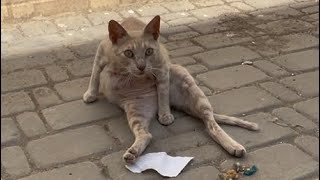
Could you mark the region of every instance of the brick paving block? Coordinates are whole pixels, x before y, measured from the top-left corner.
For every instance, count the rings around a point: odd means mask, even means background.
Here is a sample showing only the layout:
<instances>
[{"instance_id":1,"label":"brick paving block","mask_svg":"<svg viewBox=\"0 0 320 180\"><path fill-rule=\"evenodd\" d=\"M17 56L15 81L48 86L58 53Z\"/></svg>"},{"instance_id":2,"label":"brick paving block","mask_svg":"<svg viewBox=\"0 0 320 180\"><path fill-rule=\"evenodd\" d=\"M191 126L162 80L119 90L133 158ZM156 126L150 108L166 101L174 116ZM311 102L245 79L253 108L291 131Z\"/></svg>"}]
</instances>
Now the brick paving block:
<instances>
[{"instance_id":1,"label":"brick paving block","mask_svg":"<svg viewBox=\"0 0 320 180\"><path fill-rule=\"evenodd\" d=\"M171 62L174 64L179 64L183 66L186 65L195 64L196 62L193 58L189 57L185 56L187 57L183 57L175 58L171 59Z\"/></svg>"},{"instance_id":2,"label":"brick paving block","mask_svg":"<svg viewBox=\"0 0 320 180\"><path fill-rule=\"evenodd\" d=\"M45 68L48 75L51 80L55 82L58 82L66 80L69 78L66 72L66 70L65 70L60 67L56 65L50 65L52 66L48 66Z\"/></svg>"},{"instance_id":3,"label":"brick paving block","mask_svg":"<svg viewBox=\"0 0 320 180\"><path fill-rule=\"evenodd\" d=\"M71 60L75 59L74 53L69 49L65 47L59 47L61 48L57 48L53 50L54 53L56 57L60 60Z\"/></svg>"},{"instance_id":4,"label":"brick paving block","mask_svg":"<svg viewBox=\"0 0 320 180\"><path fill-rule=\"evenodd\" d=\"M23 151L20 147L16 146L13 146L9 147L1 149L1 165L3 166L7 173L11 175L12 176L20 176L28 174L31 170L28 163L27 159Z\"/></svg>"},{"instance_id":5,"label":"brick paving block","mask_svg":"<svg viewBox=\"0 0 320 180\"><path fill-rule=\"evenodd\" d=\"M250 131L246 129L234 127L234 126L225 125L221 125L221 126L228 134L245 147L247 148L251 148L263 145L269 144L269 143L278 141L285 138L296 134L293 130L288 127L285 127L277 125L274 121L275 121L275 117L270 115L271 114L263 113L259 113L255 114L249 115L245 117L240 117L247 121L254 122L258 124L261 129L260 131Z\"/></svg>"},{"instance_id":6,"label":"brick paving block","mask_svg":"<svg viewBox=\"0 0 320 180\"><path fill-rule=\"evenodd\" d=\"M70 48L77 54L75 55L77 55L81 58L93 57L95 55L99 45L99 41L95 41L88 43L87 41L86 43L73 47Z\"/></svg>"},{"instance_id":7,"label":"brick paving block","mask_svg":"<svg viewBox=\"0 0 320 180\"><path fill-rule=\"evenodd\" d=\"M34 110L35 108L35 106L31 100L27 93L21 91L21 92L10 93L4 94L1 95L1 116L5 116L11 114L17 113L30 110Z\"/></svg>"},{"instance_id":8,"label":"brick paving block","mask_svg":"<svg viewBox=\"0 0 320 180\"><path fill-rule=\"evenodd\" d=\"M87 76L91 74L92 70L93 63L94 59L94 57L92 57L85 59L81 60L77 60L72 62L68 65L68 69L71 73L72 75L77 76Z\"/></svg>"},{"instance_id":9,"label":"brick paving block","mask_svg":"<svg viewBox=\"0 0 320 180\"><path fill-rule=\"evenodd\" d=\"M218 177L219 172L215 167L211 166L203 166L205 167L201 167L183 172L176 178L174 178L178 180L193 179L210 180L214 179Z\"/></svg>"},{"instance_id":10,"label":"brick paving block","mask_svg":"<svg viewBox=\"0 0 320 180\"><path fill-rule=\"evenodd\" d=\"M91 77L87 77L79 79L64 82L57 84L54 87L57 91L62 97L63 99L67 101L81 99L86 90L87 90L90 78Z\"/></svg>"},{"instance_id":11,"label":"brick paving block","mask_svg":"<svg viewBox=\"0 0 320 180\"><path fill-rule=\"evenodd\" d=\"M264 80L269 78L266 74L255 68L251 66L245 65L242 65L238 66L234 66L226 68L216 70L201 74L196 77L207 86L212 89L215 90L223 90L231 88L238 87L252 83L258 81Z\"/></svg>"},{"instance_id":12,"label":"brick paving block","mask_svg":"<svg viewBox=\"0 0 320 180\"><path fill-rule=\"evenodd\" d=\"M206 144L209 142L214 141L210 138L211 137L205 133L207 132L199 131L193 131L187 133L181 134L174 136L169 137L165 139L158 140L151 143L151 148L157 150L155 151L160 151L171 152L199 146Z\"/></svg>"},{"instance_id":13,"label":"brick paving block","mask_svg":"<svg viewBox=\"0 0 320 180\"><path fill-rule=\"evenodd\" d=\"M106 180L105 176L101 173L101 171L94 163L90 162L82 162L75 164L69 165L55 169L34 174L31 175L20 179L19 180L48 180L55 180L60 179L60 180L64 179L65 180L69 179L72 180L85 179L90 180L88 179L95 180Z\"/></svg>"},{"instance_id":14,"label":"brick paving block","mask_svg":"<svg viewBox=\"0 0 320 180\"><path fill-rule=\"evenodd\" d=\"M24 38L22 33L16 28L18 27L14 27L10 28L7 28L1 29L1 43L4 42L9 42L16 41L20 40Z\"/></svg>"},{"instance_id":15,"label":"brick paving block","mask_svg":"<svg viewBox=\"0 0 320 180\"><path fill-rule=\"evenodd\" d=\"M88 18L92 23L94 26L104 24L109 24L107 23L111 20L119 21L118 22L122 20L121 16L119 16L119 14L115 12L95 12L88 14Z\"/></svg>"},{"instance_id":16,"label":"brick paving block","mask_svg":"<svg viewBox=\"0 0 320 180\"><path fill-rule=\"evenodd\" d=\"M268 0L263 1L251 0L244 0L244 2L258 9L274 7L275 6L285 5L290 3L294 3L296 1L292 0L279 0L275 2L276 1Z\"/></svg>"},{"instance_id":17,"label":"brick paving block","mask_svg":"<svg viewBox=\"0 0 320 180\"><path fill-rule=\"evenodd\" d=\"M303 12L309 14L319 12L319 5L317 6L313 6L302 9L300 10Z\"/></svg>"},{"instance_id":18,"label":"brick paving block","mask_svg":"<svg viewBox=\"0 0 320 180\"><path fill-rule=\"evenodd\" d=\"M176 152L176 155L181 156L185 156L194 157L190 163L191 166L194 166L193 165L207 162L212 161L217 159L223 155L227 154L227 153L223 148L216 144L212 145L206 145L189 149L188 150L180 151Z\"/></svg>"},{"instance_id":19,"label":"brick paving block","mask_svg":"<svg viewBox=\"0 0 320 180\"><path fill-rule=\"evenodd\" d=\"M204 124L203 124L202 120L194 118L188 115L186 116L185 116L178 118L175 119L174 123L167 127L172 131L172 132L176 134L180 134L188 132L197 130L201 130L205 128Z\"/></svg>"},{"instance_id":20,"label":"brick paving block","mask_svg":"<svg viewBox=\"0 0 320 180\"><path fill-rule=\"evenodd\" d=\"M46 87L41 87L39 88L33 89L33 94L38 103L41 109L42 108L46 108L46 107L62 103L62 99L61 101L58 96L57 96L53 90Z\"/></svg>"},{"instance_id":21,"label":"brick paving block","mask_svg":"<svg viewBox=\"0 0 320 180\"><path fill-rule=\"evenodd\" d=\"M46 34L52 34L57 32L58 30L55 24L49 21L29 21L31 22L22 23L20 26L21 29L26 36L36 36Z\"/></svg>"},{"instance_id":22,"label":"brick paving block","mask_svg":"<svg viewBox=\"0 0 320 180\"><path fill-rule=\"evenodd\" d=\"M188 39L195 37L199 35L199 33L193 31L189 31L187 32L183 32L176 34L169 35L168 38L169 41L175 41L179 40Z\"/></svg>"},{"instance_id":23,"label":"brick paving block","mask_svg":"<svg viewBox=\"0 0 320 180\"><path fill-rule=\"evenodd\" d=\"M221 6L215 6L202 8L194 10L191 10L190 13L191 13L196 17L203 20L206 19L218 17L222 15L227 15L239 13L240 12L236 9L228 6L224 6L225 5Z\"/></svg>"},{"instance_id":24,"label":"brick paving block","mask_svg":"<svg viewBox=\"0 0 320 180\"><path fill-rule=\"evenodd\" d=\"M183 11L187 11L190 10L195 9L195 6L189 2L184 0L182 1L178 1L174 2L176 1L164 3L161 5L165 7L168 9L173 12Z\"/></svg>"},{"instance_id":25,"label":"brick paving block","mask_svg":"<svg viewBox=\"0 0 320 180\"><path fill-rule=\"evenodd\" d=\"M9 91L16 90L29 87L46 84L47 82L41 71L37 70L30 70L26 71L14 72L6 75L2 75L1 78L1 90L4 91Z\"/></svg>"},{"instance_id":26,"label":"brick paving block","mask_svg":"<svg viewBox=\"0 0 320 180\"><path fill-rule=\"evenodd\" d=\"M67 30L80 30L82 28L89 27L91 26L89 21L84 17L81 15L78 15L74 16L68 16L55 19L55 22L58 27L66 31Z\"/></svg>"},{"instance_id":27,"label":"brick paving block","mask_svg":"<svg viewBox=\"0 0 320 180\"><path fill-rule=\"evenodd\" d=\"M112 117L121 114L121 110L114 105L111 104L104 100L100 100L94 103L90 104L85 104L82 100L78 100L55 106L42 110L43 115L50 126L54 129L62 129L67 127L84 123L90 122L104 118Z\"/></svg>"},{"instance_id":28,"label":"brick paving block","mask_svg":"<svg viewBox=\"0 0 320 180\"><path fill-rule=\"evenodd\" d=\"M17 121L22 130L27 137L31 137L39 135L46 133L46 129L42 121L37 114L38 113L32 112L24 112L16 117L17 119Z\"/></svg>"},{"instance_id":29,"label":"brick paving block","mask_svg":"<svg viewBox=\"0 0 320 180\"><path fill-rule=\"evenodd\" d=\"M169 11L163 7L158 4L155 4L151 5L147 5L143 6L136 10L136 12L142 16L152 16L164 14L167 14ZM150 18L149 22L151 20Z\"/></svg>"},{"instance_id":30,"label":"brick paving block","mask_svg":"<svg viewBox=\"0 0 320 180\"><path fill-rule=\"evenodd\" d=\"M271 60L277 63L290 70L291 71L300 71L312 69L320 67L319 66L319 53L318 55L319 50L317 50L313 49L315 50L310 50L293 53L279 56L272 59Z\"/></svg>"},{"instance_id":31,"label":"brick paving block","mask_svg":"<svg viewBox=\"0 0 320 180\"><path fill-rule=\"evenodd\" d=\"M60 163L76 159L82 157L97 153L110 149L114 146L114 140L106 134L105 130L102 127L94 125L92 126L65 131L54 135L47 136L43 138L31 141L27 144L26 149L35 163L37 167L47 167L53 164ZM47 155L50 154L50 156Z\"/></svg>"},{"instance_id":32,"label":"brick paving block","mask_svg":"<svg viewBox=\"0 0 320 180\"><path fill-rule=\"evenodd\" d=\"M287 33L291 32L290 33L296 32L305 31L313 27L310 23L304 21L293 19L285 19L287 20L282 20L274 21L264 24L258 25L257 27L269 33L270 34L274 34L278 35Z\"/></svg>"},{"instance_id":33,"label":"brick paving block","mask_svg":"<svg viewBox=\"0 0 320 180\"><path fill-rule=\"evenodd\" d=\"M285 70L277 65L270 62L266 60L261 60L253 62L253 65L266 73L271 76L275 77L279 77L289 75L289 73Z\"/></svg>"},{"instance_id":34,"label":"brick paving block","mask_svg":"<svg viewBox=\"0 0 320 180\"><path fill-rule=\"evenodd\" d=\"M224 3L223 1L219 0L212 1L208 0L192 0L191 2L196 5L200 7L204 7L216 5L223 5Z\"/></svg>"},{"instance_id":35,"label":"brick paving block","mask_svg":"<svg viewBox=\"0 0 320 180\"><path fill-rule=\"evenodd\" d=\"M64 38L63 44L67 46L75 47L78 46L86 46L86 44L91 44L90 42L98 40L99 41L106 37L107 33L107 29L106 25L97 25L97 26L82 28L81 31L75 30L68 31L64 32L61 33ZM92 53L93 50L92 49L88 52L90 53ZM87 52L79 52L86 54ZM88 47L91 48L95 48L93 47Z\"/></svg>"},{"instance_id":36,"label":"brick paving block","mask_svg":"<svg viewBox=\"0 0 320 180\"><path fill-rule=\"evenodd\" d=\"M292 145L288 144L279 144L257 150L248 154L247 158L239 160L240 159L231 159L226 161L221 164L221 169L226 169L232 165L236 161L240 161L240 163L248 164L252 164L252 162L256 162L259 169L257 173L254 175L254 179L294 179L308 175L316 170L319 163L315 161L309 156L304 153L300 150Z\"/></svg>"},{"instance_id":37,"label":"brick paving block","mask_svg":"<svg viewBox=\"0 0 320 180\"><path fill-rule=\"evenodd\" d=\"M306 135L302 135L302 136L296 138L294 141L298 146L306 152L310 154L314 157L319 160L319 139L315 137Z\"/></svg>"},{"instance_id":38,"label":"brick paving block","mask_svg":"<svg viewBox=\"0 0 320 180\"><path fill-rule=\"evenodd\" d=\"M187 46L189 47L178 48L180 49L175 49L169 52L169 53L171 57L175 57L184 56L196 53L201 52L204 50L202 47L198 46Z\"/></svg>"},{"instance_id":39,"label":"brick paving block","mask_svg":"<svg viewBox=\"0 0 320 180\"><path fill-rule=\"evenodd\" d=\"M133 17L138 18L139 16L134 10L130 9L128 10L124 10L120 11L120 13L124 18Z\"/></svg>"},{"instance_id":40,"label":"brick paving block","mask_svg":"<svg viewBox=\"0 0 320 180\"><path fill-rule=\"evenodd\" d=\"M190 65L186 66L186 68L190 74L197 74L202 73L208 71L208 68L200 64L193 64L195 65Z\"/></svg>"},{"instance_id":41,"label":"brick paving block","mask_svg":"<svg viewBox=\"0 0 320 180\"><path fill-rule=\"evenodd\" d=\"M4 143L14 142L16 143L20 138L20 133L14 122L11 118L1 118L1 145L6 144Z\"/></svg>"},{"instance_id":42,"label":"brick paving block","mask_svg":"<svg viewBox=\"0 0 320 180\"><path fill-rule=\"evenodd\" d=\"M228 32L222 32L224 33L219 33L206 35L197 37L192 40L196 41L199 44L207 48L216 48L220 47L225 46L236 44L248 41L250 41L253 39L250 37L244 37L243 35L237 34L231 32L227 33Z\"/></svg>"},{"instance_id":43,"label":"brick paving block","mask_svg":"<svg viewBox=\"0 0 320 180\"><path fill-rule=\"evenodd\" d=\"M280 101L266 92L258 88L253 86L248 86L250 87L243 87L241 88L228 91L215 95L211 96L209 99L212 105L215 112L220 113L231 115L233 115L245 113L256 110L266 108L273 106L280 105L281 103Z\"/></svg>"},{"instance_id":44,"label":"brick paving block","mask_svg":"<svg viewBox=\"0 0 320 180\"><path fill-rule=\"evenodd\" d=\"M148 171L144 172L141 174L133 173L129 171L124 167L125 163L122 158L123 155L125 151L120 151L108 155L104 157L101 159L101 163L106 167L109 175L112 179L119 180L159 180L163 179L157 172L153 171Z\"/></svg>"},{"instance_id":45,"label":"brick paving block","mask_svg":"<svg viewBox=\"0 0 320 180\"><path fill-rule=\"evenodd\" d=\"M239 63L244 61L249 60L255 59L260 57L258 54L250 50L250 49L239 46L231 46L233 47L228 47L209 51L194 55L193 57L197 59L201 62L205 64L207 66L211 68L219 68L225 66Z\"/></svg>"},{"instance_id":46,"label":"brick paving block","mask_svg":"<svg viewBox=\"0 0 320 180\"><path fill-rule=\"evenodd\" d=\"M291 7L297 9L301 9L315 5L319 4L315 1L301 0L297 0L297 3L293 3L288 5Z\"/></svg>"},{"instance_id":47,"label":"brick paving block","mask_svg":"<svg viewBox=\"0 0 320 180\"><path fill-rule=\"evenodd\" d=\"M292 127L297 128L307 129L308 130L313 129L317 127L312 121L306 118L292 109L285 107L281 107L283 108L279 108L272 111L273 114L281 119L287 124Z\"/></svg>"},{"instance_id":48,"label":"brick paving block","mask_svg":"<svg viewBox=\"0 0 320 180\"><path fill-rule=\"evenodd\" d=\"M257 24L263 23L269 21L273 21L285 18L289 18L293 16L296 16L301 15L303 14L299 11L291 8L290 7L280 6L281 7L276 7L263 9L259 9L256 11L250 12L251 15L255 16L254 20L258 20L258 22L254 21L253 20L253 24L259 23Z\"/></svg>"},{"instance_id":49,"label":"brick paving block","mask_svg":"<svg viewBox=\"0 0 320 180\"><path fill-rule=\"evenodd\" d=\"M256 9L242 2L234 2L229 4L231 5L231 6L241 10L244 11L251 11Z\"/></svg>"},{"instance_id":50,"label":"brick paving block","mask_svg":"<svg viewBox=\"0 0 320 180\"><path fill-rule=\"evenodd\" d=\"M211 96L212 95L212 91L208 88L204 86L199 86L199 88L203 91L206 96Z\"/></svg>"},{"instance_id":51,"label":"brick paving block","mask_svg":"<svg viewBox=\"0 0 320 180\"><path fill-rule=\"evenodd\" d=\"M172 26L187 25L198 21L198 19L193 17L185 17L183 18L178 18L167 21L168 24Z\"/></svg>"},{"instance_id":52,"label":"brick paving block","mask_svg":"<svg viewBox=\"0 0 320 180\"><path fill-rule=\"evenodd\" d=\"M294 102L300 99L302 99L297 94L288 88L287 88L280 84L275 82L267 82L260 84L261 87L272 94L274 96L278 98L283 101L288 102Z\"/></svg>"},{"instance_id":53,"label":"brick paving block","mask_svg":"<svg viewBox=\"0 0 320 180\"><path fill-rule=\"evenodd\" d=\"M205 21L199 21L195 23L190 24L189 26L193 29L203 34L215 33L227 30L232 28L227 26L225 22L220 18L215 18L213 19L209 19Z\"/></svg>"},{"instance_id":54,"label":"brick paving block","mask_svg":"<svg viewBox=\"0 0 320 180\"><path fill-rule=\"evenodd\" d=\"M297 111L307 115L314 119L319 123L319 97L318 97L311 99L294 104L293 108L297 110Z\"/></svg>"},{"instance_id":55,"label":"brick paving block","mask_svg":"<svg viewBox=\"0 0 320 180\"><path fill-rule=\"evenodd\" d=\"M311 72L298 75L290 77L285 78L280 81L282 83L294 89L300 93L305 96L315 96L319 94L319 71L313 71L315 72Z\"/></svg>"},{"instance_id":56,"label":"brick paving block","mask_svg":"<svg viewBox=\"0 0 320 180\"><path fill-rule=\"evenodd\" d=\"M171 50L180 49L178 48L183 48L193 46L195 45L191 42L187 40L181 40L183 41L178 41L170 42L166 43L165 46L167 49L171 51Z\"/></svg>"},{"instance_id":57,"label":"brick paving block","mask_svg":"<svg viewBox=\"0 0 320 180\"><path fill-rule=\"evenodd\" d=\"M190 16L190 13L186 12L173 12L175 13L170 13L162 15L161 14L161 19L167 22L168 21L182 18L182 19L187 17Z\"/></svg>"},{"instance_id":58,"label":"brick paving block","mask_svg":"<svg viewBox=\"0 0 320 180\"><path fill-rule=\"evenodd\" d=\"M163 29L161 32L162 35L167 36L172 35L170 34L175 34L183 32L191 31L192 30L188 27L184 25L179 25L177 26L172 26L169 28ZM177 41L171 41L173 42L168 42L170 43L174 43Z\"/></svg>"},{"instance_id":59,"label":"brick paving block","mask_svg":"<svg viewBox=\"0 0 320 180\"><path fill-rule=\"evenodd\" d=\"M300 33L296 34L292 34L279 37L279 40L284 42L283 46L280 49L285 52L295 50L307 48L319 45L319 39L313 36L307 34L303 34Z\"/></svg>"}]
</instances>

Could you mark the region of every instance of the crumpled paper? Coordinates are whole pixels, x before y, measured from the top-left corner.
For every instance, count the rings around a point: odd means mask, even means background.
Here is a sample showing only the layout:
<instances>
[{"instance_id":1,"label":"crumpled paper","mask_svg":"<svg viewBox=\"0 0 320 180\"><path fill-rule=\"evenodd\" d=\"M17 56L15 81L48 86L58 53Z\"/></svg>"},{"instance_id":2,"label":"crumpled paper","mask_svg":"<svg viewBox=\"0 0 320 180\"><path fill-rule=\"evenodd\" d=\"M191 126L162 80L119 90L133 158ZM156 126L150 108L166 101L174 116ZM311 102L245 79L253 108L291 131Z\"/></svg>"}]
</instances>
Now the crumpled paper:
<instances>
[{"instance_id":1,"label":"crumpled paper","mask_svg":"<svg viewBox=\"0 0 320 180\"><path fill-rule=\"evenodd\" d=\"M180 156L174 157L170 156L165 152L158 152L156 153L150 153L143 155L139 157L138 158L135 163L130 165L126 165L126 168L130 170L131 172L136 173L140 173L148 169L153 169L159 173L161 175L167 177L175 177L179 175L179 174L182 170L193 158L194 157L178 157Z\"/></svg>"}]
</instances>

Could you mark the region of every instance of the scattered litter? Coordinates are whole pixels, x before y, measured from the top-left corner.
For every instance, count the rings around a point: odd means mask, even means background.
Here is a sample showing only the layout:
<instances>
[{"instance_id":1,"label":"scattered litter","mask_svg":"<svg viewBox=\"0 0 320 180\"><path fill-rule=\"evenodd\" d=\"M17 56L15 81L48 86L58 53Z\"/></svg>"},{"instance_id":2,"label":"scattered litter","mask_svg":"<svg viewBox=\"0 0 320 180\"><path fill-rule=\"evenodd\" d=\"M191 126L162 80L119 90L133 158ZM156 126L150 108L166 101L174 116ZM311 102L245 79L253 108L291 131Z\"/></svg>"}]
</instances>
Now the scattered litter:
<instances>
[{"instance_id":1,"label":"scattered litter","mask_svg":"<svg viewBox=\"0 0 320 180\"><path fill-rule=\"evenodd\" d=\"M209 16L205 14L202 16L207 17Z\"/></svg>"},{"instance_id":2,"label":"scattered litter","mask_svg":"<svg viewBox=\"0 0 320 180\"><path fill-rule=\"evenodd\" d=\"M220 179L221 180L236 180L240 179L241 176L251 176L255 174L258 170L257 166L255 165L249 166L245 165L241 165L238 161L237 163L234 163L232 169L229 169L218 175Z\"/></svg>"},{"instance_id":3,"label":"scattered litter","mask_svg":"<svg viewBox=\"0 0 320 180\"><path fill-rule=\"evenodd\" d=\"M243 64L241 65L252 65L254 63L251 61L245 61L241 63Z\"/></svg>"},{"instance_id":4,"label":"scattered litter","mask_svg":"<svg viewBox=\"0 0 320 180\"><path fill-rule=\"evenodd\" d=\"M236 35L237 34L231 33L227 33L226 37L227 36L228 37L232 37Z\"/></svg>"},{"instance_id":5,"label":"scattered litter","mask_svg":"<svg viewBox=\"0 0 320 180\"><path fill-rule=\"evenodd\" d=\"M259 15L256 17L264 17L264 15Z\"/></svg>"},{"instance_id":6,"label":"scattered litter","mask_svg":"<svg viewBox=\"0 0 320 180\"><path fill-rule=\"evenodd\" d=\"M293 74L292 72L291 76L295 76L294 72Z\"/></svg>"},{"instance_id":7,"label":"scattered litter","mask_svg":"<svg viewBox=\"0 0 320 180\"><path fill-rule=\"evenodd\" d=\"M128 13L133 14L134 14L134 11L132 10L128 10Z\"/></svg>"},{"instance_id":8,"label":"scattered litter","mask_svg":"<svg viewBox=\"0 0 320 180\"><path fill-rule=\"evenodd\" d=\"M179 15L186 16L186 13L182 12L183 13L179 13L181 14Z\"/></svg>"}]
</instances>

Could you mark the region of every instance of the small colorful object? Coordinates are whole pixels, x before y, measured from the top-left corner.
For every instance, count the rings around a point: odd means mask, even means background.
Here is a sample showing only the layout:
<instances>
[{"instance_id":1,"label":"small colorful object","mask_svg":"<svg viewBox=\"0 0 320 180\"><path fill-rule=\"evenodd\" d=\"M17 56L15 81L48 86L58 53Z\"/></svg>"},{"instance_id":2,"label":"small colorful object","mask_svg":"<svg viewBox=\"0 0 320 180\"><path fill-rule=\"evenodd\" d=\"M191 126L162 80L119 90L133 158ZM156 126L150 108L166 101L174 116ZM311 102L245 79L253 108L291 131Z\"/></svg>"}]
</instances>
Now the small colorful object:
<instances>
[{"instance_id":1,"label":"small colorful object","mask_svg":"<svg viewBox=\"0 0 320 180\"><path fill-rule=\"evenodd\" d=\"M256 166L257 165L252 165L250 168L245 170L243 174L246 176L250 176L256 173L258 169Z\"/></svg>"},{"instance_id":2,"label":"small colorful object","mask_svg":"<svg viewBox=\"0 0 320 180\"><path fill-rule=\"evenodd\" d=\"M251 167L243 165L242 165L238 162L233 164L233 168L228 170L224 172L219 174L219 176L220 180L236 180L240 179L240 175L249 176L250 176L254 175L257 171L258 169L256 165L252 165Z\"/></svg>"}]
</instances>

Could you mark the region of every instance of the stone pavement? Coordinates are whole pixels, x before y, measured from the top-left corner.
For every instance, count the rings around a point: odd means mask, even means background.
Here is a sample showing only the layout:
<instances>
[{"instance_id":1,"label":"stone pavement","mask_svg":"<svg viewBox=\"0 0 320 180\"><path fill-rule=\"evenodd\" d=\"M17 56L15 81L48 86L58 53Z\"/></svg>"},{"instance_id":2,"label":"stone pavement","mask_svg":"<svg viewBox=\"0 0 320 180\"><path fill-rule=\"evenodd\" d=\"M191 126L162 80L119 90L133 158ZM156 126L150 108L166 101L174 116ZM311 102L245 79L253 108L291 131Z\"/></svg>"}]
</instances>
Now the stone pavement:
<instances>
[{"instance_id":1,"label":"stone pavement","mask_svg":"<svg viewBox=\"0 0 320 180\"><path fill-rule=\"evenodd\" d=\"M231 157L204 132L204 127L202 123L180 112L174 112L176 122L168 127L161 126L155 119L150 127L154 138L146 152L166 151L173 155L186 155L196 157L176 179L215 179L218 172L235 161L242 161L257 164L259 171L254 177L242 179L274 180L295 179L311 180L319 178L319 59L319 3L315 1L295 0L189 0L147 4L143 6L136 4L129 7L120 7L117 11L65 14L52 17L38 17L23 23L2 25L1 34L1 174L2 180L72 180L163 179L157 173L150 171L140 174L134 174L127 171L121 158L124 151L134 141L121 110L104 100L88 105L84 104L81 99L88 83L94 54L100 40L105 37L107 30L106 23L111 19L120 20L129 16L135 16L147 22L156 14L160 14L162 18L162 40L170 51L173 62L184 65L194 76L212 104L216 112L242 117L249 121L257 122L263 129L259 132L252 132L235 127L223 126L226 131L247 148L248 154L244 160ZM252 61L249 65L241 64L245 61Z\"/></svg>"}]
</instances>

